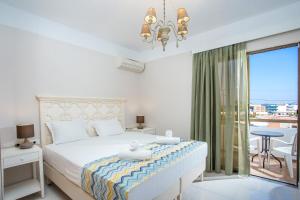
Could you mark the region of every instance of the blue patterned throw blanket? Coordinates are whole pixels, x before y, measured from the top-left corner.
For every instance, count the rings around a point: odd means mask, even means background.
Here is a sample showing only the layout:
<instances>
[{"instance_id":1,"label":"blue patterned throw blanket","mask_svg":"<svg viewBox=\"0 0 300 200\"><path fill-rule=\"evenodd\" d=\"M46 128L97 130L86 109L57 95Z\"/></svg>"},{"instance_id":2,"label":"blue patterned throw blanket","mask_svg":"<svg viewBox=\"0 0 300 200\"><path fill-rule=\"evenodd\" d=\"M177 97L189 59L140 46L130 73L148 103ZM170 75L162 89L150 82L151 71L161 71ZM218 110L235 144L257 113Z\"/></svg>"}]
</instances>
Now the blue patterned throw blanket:
<instances>
[{"instance_id":1,"label":"blue patterned throw blanket","mask_svg":"<svg viewBox=\"0 0 300 200\"><path fill-rule=\"evenodd\" d=\"M83 168L81 176L81 185L82 189L98 200L127 200L129 192L135 187L142 183L163 169L181 160L186 156L196 150L202 143L195 141L185 141L175 145L163 145L152 143L144 146L144 149L152 150L152 159L143 161L126 160L122 160L116 155L99 159L85 165Z\"/></svg>"}]
</instances>

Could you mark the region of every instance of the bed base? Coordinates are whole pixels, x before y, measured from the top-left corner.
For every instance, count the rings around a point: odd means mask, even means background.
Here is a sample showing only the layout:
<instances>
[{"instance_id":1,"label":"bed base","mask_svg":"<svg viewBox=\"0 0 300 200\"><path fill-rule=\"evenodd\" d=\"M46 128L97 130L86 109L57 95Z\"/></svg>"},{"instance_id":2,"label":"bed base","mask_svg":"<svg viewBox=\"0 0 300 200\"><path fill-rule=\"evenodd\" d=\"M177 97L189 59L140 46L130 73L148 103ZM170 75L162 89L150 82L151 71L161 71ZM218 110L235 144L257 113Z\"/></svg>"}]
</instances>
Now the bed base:
<instances>
[{"instance_id":1,"label":"bed base","mask_svg":"<svg viewBox=\"0 0 300 200\"><path fill-rule=\"evenodd\" d=\"M56 186L57 186L67 195L72 199L75 200L94 200L94 198L84 191L78 186L72 182L68 179L62 174L53 167L46 162L44 162L44 171L46 178L47 185L53 182ZM201 166L200 168L192 170L189 173L182 177L172 185L169 189L159 196L153 199L156 200L180 200L182 192L200 175L198 174L203 174L204 168L203 170Z\"/></svg>"},{"instance_id":2,"label":"bed base","mask_svg":"<svg viewBox=\"0 0 300 200\"><path fill-rule=\"evenodd\" d=\"M46 178L47 180L48 178L48 183L50 183L52 182L57 186L67 195L72 199L75 200L94 200L94 198L89 195L89 194L85 192L78 186L72 182L54 168L50 165L48 163L44 162L44 171Z\"/></svg>"},{"instance_id":3,"label":"bed base","mask_svg":"<svg viewBox=\"0 0 300 200\"><path fill-rule=\"evenodd\" d=\"M206 164L205 160L207 159L205 157L203 162L202 160L202 162L203 164L197 168L193 168L193 170L190 170L189 173L186 174L180 178L180 194L182 194L195 180L199 177L201 182L203 181L204 177L204 173Z\"/></svg>"}]
</instances>

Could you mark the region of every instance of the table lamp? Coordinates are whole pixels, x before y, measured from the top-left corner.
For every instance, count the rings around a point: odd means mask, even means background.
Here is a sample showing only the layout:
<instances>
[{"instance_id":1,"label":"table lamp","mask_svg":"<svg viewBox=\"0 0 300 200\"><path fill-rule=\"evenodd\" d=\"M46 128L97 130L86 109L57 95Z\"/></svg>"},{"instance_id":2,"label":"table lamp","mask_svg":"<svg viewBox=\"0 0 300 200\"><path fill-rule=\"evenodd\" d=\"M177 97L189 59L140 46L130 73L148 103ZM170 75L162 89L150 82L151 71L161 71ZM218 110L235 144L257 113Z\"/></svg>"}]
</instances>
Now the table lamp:
<instances>
[{"instance_id":1,"label":"table lamp","mask_svg":"<svg viewBox=\"0 0 300 200\"><path fill-rule=\"evenodd\" d=\"M136 123L137 123L140 125L136 128L140 129L143 129L143 125L142 125L144 122L144 116L136 116Z\"/></svg>"},{"instance_id":2,"label":"table lamp","mask_svg":"<svg viewBox=\"0 0 300 200\"><path fill-rule=\"evenodd\" d=\"M16 126L17 130L17 138L20 139L24 139L24 141L20 146L21 149L27 149L32 147L33 145L34 144L27 139L34 136L34 125L32 124L21 124L23 125L18 125Z\"/></svg>"}]
</instances>

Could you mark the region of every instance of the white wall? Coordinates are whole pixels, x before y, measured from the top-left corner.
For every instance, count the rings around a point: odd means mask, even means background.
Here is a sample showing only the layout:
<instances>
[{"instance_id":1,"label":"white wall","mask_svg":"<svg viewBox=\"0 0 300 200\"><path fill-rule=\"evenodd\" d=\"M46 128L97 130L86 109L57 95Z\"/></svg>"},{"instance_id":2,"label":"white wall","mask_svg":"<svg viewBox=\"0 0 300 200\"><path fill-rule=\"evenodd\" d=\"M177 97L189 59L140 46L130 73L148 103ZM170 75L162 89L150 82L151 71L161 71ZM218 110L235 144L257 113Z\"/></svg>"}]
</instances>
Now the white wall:
<instances>
[{"instance_id":1,"label":"white wall","mask_svg":"<svg viewBox=\"0 0 300 200\"><path fill-rule=\"evenodd\" d=\"M172 129L174 134L185 138L189 138L190 130L191 104L192 76L192 53L186 53L175 56L165 58L147 63L145 72L141 75L141 92L142 100L141 98L142 111L145 115L145 120L147 125L156 127L160 134L164 134L166 129Z\"/></svg>"},{"instance_id":2,"label":"white wall","mask_svg":"<svg viewBox=\"0 0 300 200\"><path fill-rule=\"evenodd\" d=\"M74 46L61 42L49 39L27 32L9 28L4 26L0 26L0 64L1 68L0 77L0 89L1 87L0 100L1 109L0 116L0 125L2 137L4 141L14 143L16 136L14 128L16 123L20 123L31 122L35 124L35 133L37 137L39 133L38 124L38 103L34 96L38 95L77 96L102 97L123 97L127 99L126 122L127 126L135 125L135 117L139 107L139 74L132 73L116 69L115 57L104 55L98 52Z\"/></svg>"},{"instance_id":3,"label":"white wall","mask_svg":"<svg viewBox=\"0 0 300 200\"><path fill-rule=\"evenodd\" d=\"M14 81L12 78L14 75L14 69L10 67L10 62L14 62L13 53L5 50L4 48L0 48L0 63L1 61L0 70L1 70L0 77L0 89L1 93L0 104L0 128L5 126L14 124L15 114L14 106L15 102L15 92ZM2 43L1 41L1 46L8 46L9 44L4 41Z\"/></svg>"},{"instance_id":4,"label":"white wall","mask_svg":"<svg viewBox=\"0 0 300 200\"><path fill-rule=\"evenodd\" d=\"M16 61L14 53L16 50L16 45L12 44L8 41L2 38L0 33L0 91L0 139L2 143L7 143L13 139L12 134L14 132L14 128L10 128L15 125L15 115L16 117L15 108L15 83L14 79L15 71L13 67L11 67ZM1 137L1 136L7 132L7 137Z\"/></svg>"}]
</instances>

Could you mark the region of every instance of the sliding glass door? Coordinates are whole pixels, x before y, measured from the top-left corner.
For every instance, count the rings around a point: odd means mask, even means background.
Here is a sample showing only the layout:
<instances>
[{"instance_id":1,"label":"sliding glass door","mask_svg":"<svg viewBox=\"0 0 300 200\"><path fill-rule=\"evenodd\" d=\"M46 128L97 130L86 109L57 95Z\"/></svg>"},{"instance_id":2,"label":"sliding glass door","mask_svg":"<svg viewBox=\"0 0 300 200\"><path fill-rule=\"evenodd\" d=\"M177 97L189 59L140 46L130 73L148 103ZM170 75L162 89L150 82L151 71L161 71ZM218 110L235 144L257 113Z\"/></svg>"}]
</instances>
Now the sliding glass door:
<instances>
[{"instance_id":1,"label":"sliding glass door","mask_svg":"<svg viewBox=\"0 0 300 200\"><path fill-rule=\"evenodd\" d=\"M298 159L299 151L297 148L299 141L298 111L299 93L299 48L297 44L285 46L248 53L249 75L249 98L250 102L249 109L250 125L249 132L250 154L250 174L256 176L284 182L296 185L299 179L299 164Z\"/></svg>"}]
</instances>

